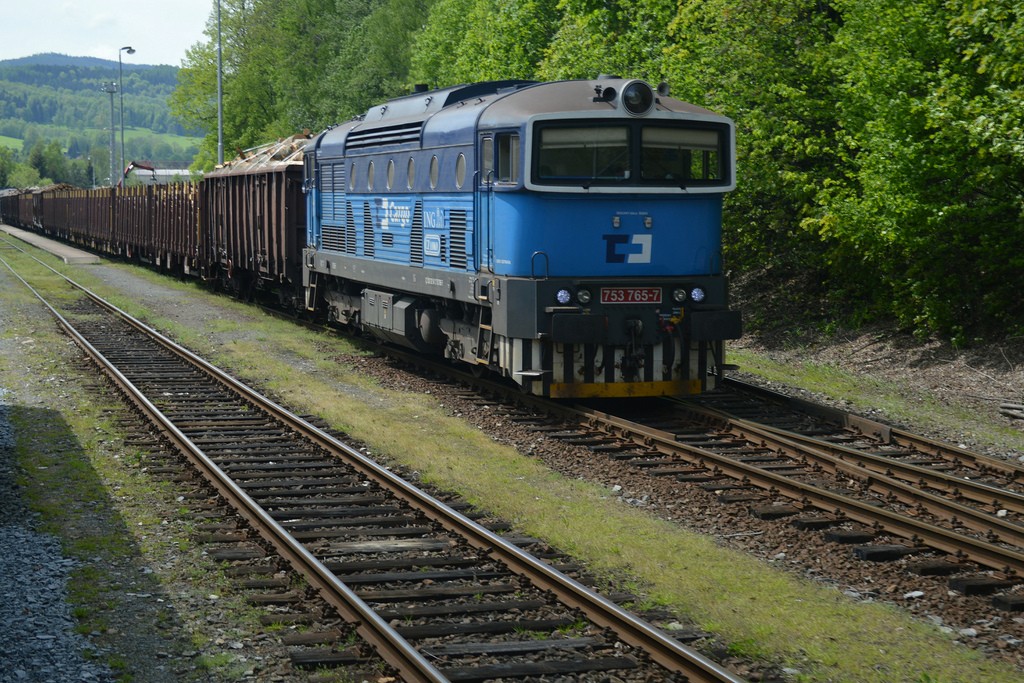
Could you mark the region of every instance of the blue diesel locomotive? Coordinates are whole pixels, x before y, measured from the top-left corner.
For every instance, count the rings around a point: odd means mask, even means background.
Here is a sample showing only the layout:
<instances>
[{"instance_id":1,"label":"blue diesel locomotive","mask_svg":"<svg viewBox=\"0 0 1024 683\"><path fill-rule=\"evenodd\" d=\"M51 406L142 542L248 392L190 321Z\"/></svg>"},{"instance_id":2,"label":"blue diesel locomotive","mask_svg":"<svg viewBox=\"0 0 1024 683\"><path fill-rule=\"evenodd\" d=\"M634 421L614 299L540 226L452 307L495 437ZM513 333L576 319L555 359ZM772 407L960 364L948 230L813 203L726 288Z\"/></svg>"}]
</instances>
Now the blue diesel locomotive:
<instances>
[{"instance_id":1,"label":"blue diesel locomotive","mask_svg":"<svg viewBox=\"0 0 1024 683\"><path fill-rule=\"evenodd\" d=\"M517 382L526 392L560 398L696 394L713 388L724 364L724 340L740 337L740 313L728 309L721 251L722 195L735 187L734 127L729 119L670 97L663 85L656 91L642 80L602 79L561 82L502 81L417 92L373 108L363 116L323 132L308 144L304 158L308 244L303 253L303 284L307 309L325 306L332 320L357 326L382 339L494 371Z\"/></svg>"}]
</instances>

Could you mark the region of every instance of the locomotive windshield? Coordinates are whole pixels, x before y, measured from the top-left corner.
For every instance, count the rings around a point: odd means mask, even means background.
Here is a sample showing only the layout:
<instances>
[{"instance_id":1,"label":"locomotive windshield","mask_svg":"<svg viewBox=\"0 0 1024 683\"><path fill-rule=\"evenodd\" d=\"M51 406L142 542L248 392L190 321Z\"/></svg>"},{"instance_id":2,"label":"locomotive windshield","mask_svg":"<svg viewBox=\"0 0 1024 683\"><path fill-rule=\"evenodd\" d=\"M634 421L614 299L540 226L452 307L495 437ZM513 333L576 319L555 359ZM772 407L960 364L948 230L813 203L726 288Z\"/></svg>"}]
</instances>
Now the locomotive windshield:
<instances>
[{"instance_id":1,"label":"locomotive windshield","mask_svg":"<svg viewBox=\"0 0 1024 683\"><path fill-rule=\"evenodd\" d=\"M540 182L581 181L618 181L629 179L631 175L630 128L620 126L608 127L552 128L541 128L540 135L538 161L539 178Z\"/></svg>"},{"instance_id":2,"label":"locomotive windshield","mask_svg":"<svg viewBox=\"0 0 1024 683\"><path fill-rule=\"evenodd\" d=\"M537 126L533 159L533 182L546 185L583 185L685 187L727 185L729 173L725 165L728 150L727 127L714 124L697 127L661 121L609 124L581 123L577 125L546 124Z\"/></svg>"}]
</instances>

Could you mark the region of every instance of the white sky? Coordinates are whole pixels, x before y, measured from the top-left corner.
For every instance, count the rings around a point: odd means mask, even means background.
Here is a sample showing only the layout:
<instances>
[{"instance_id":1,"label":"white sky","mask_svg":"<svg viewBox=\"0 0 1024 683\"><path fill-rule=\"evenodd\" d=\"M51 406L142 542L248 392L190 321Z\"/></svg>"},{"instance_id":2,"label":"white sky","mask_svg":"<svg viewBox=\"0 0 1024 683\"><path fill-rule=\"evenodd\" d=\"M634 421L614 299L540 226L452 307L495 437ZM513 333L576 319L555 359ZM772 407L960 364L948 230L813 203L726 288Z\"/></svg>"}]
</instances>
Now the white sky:
<instances>
[{"instance_id":1,"label":"white sky","mask_svg":"<svg viewBox=\"0 0 1024 683\"><path fill-rule=\"evenodd\" d=\"M164 64L180 66L187 49L197 42L203 42L207 39L203 32L207 21L215 12L216 0L0 0L0 60L11 59L52 52L75 56L95 57L117 61L120 47L131 46L137 51L130 55L125 51L121 56L124 64Z\"/></svg>"}]
</instances>

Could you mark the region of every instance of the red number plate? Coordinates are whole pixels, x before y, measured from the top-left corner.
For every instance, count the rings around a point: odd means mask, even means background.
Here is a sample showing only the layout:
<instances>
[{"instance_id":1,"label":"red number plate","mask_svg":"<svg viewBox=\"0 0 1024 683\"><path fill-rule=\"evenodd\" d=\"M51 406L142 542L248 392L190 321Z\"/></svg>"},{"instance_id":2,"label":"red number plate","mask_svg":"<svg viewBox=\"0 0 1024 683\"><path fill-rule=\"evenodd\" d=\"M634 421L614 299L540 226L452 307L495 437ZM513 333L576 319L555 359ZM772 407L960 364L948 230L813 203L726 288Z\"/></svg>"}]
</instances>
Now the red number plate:
<instances>
[{"instance_id":1,"label":"red number plate","mask_svg":"<svg viewBox=\"0 0 1024 683\"><path fill-rule=\"evenodd\" d=\"M660 304L662 301L662 289L655 287L629 287L625 288L601 288L601 304Z\"/></svg>"}]
</instances>

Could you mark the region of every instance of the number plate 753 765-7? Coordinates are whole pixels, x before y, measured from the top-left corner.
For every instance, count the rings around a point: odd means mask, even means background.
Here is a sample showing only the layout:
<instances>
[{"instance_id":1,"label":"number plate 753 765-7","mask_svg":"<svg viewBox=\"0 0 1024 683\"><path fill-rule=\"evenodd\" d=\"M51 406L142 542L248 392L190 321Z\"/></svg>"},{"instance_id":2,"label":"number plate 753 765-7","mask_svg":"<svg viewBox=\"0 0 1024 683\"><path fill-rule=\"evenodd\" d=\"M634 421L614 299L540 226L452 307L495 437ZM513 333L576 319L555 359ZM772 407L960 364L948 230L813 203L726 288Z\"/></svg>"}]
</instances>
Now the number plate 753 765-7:
<instances>
[{"instance_id":1,"label":"number plate 753 765-7","mask_svg":"<svg viewBox=\"0 0 1024 683\"><path fill-rule=\"evenodd\" d=\"M658 287L605 287L600 289L600 300L602 304L660 304L662 300L662 289Z\"/></svg>"}]
</instances>

